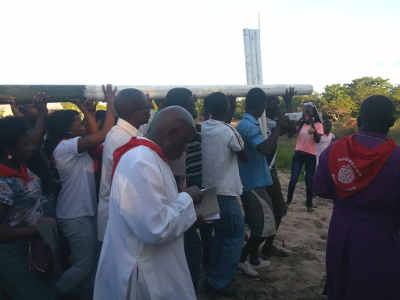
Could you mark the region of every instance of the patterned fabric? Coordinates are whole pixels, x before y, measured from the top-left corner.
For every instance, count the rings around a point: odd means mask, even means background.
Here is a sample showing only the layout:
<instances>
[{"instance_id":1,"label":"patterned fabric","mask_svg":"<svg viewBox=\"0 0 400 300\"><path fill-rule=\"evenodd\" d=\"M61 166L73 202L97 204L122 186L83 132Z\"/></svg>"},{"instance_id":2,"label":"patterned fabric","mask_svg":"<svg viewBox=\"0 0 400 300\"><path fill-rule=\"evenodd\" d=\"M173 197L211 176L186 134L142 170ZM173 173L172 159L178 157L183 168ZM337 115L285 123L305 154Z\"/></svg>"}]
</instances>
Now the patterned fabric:
<instances>
[{"instance_id":1,"label":"patterned fabric","mask_svg":"<svg viewBox=\"0 0 400 300\"><path fill-rule=\"evenodd\" d=\"M265 189L266 188L257 188L250 191L245 191L242 196L243 207L245 214L245 222L249 225L252 235L260 237L266 237L273 236L276 232L276 227L275 220L272 208L272 203L271 199Z\"/></svg>"},{"instance_id":2,"label":"patterned fabric","mask_svg":"<svg viewBox=\"0 0 400 300\"><path fill-rule=\"evenodd\" d=\"M42 209L42 204L46 201L42 194L40 179L28 169L28 174L30 178L34 178L30 182L26 184L22 178L8 177L0 177L0 203L9 207L7 216L5 220L0 220L0 224L7 224L13 227L23 222L27 222L29 224L35 224L43 214Z\"/></svg>"},{"instance_id":3,"label":"patterned fabric","mask_svg":"<svg viewBox=\"0 0 400 300\"><path fill-rule=\"evenodd\" d=\"M202 166L201 143L201 126L196 125L196 128L198 133L198 137L187 145L186 164L186 170L187 182L188 186L195 185L201 186L202 182L202 177L201 179L202 171Z\"/></svg>"}]
</instances>

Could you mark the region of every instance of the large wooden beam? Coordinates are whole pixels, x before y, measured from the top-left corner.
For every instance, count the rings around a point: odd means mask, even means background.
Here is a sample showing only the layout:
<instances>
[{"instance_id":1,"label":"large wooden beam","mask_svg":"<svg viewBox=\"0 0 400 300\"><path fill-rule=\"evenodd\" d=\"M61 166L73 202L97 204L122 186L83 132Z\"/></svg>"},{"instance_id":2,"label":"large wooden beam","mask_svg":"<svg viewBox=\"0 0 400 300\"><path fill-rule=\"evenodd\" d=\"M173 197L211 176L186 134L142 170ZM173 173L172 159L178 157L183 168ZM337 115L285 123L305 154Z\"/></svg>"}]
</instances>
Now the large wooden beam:
<instances>
[{"instance_id":1,"label":"large wooden beam","mask_svg":"<svg viewBox=\"0 0 400 300\"><path fill-rule=\"evenodd\" d=\"M9 104L10 98L14 98L17 103L30 103L34 95L39 92L46 92L47 96L47 102L68 102L72 100L82 100L86 98L95 98L100 101L104 99L101 86L97 85L0 85L0 104ZM206 85L178 86L188 88L192 91L195 97L202 98L213 92L220 92L237 97L244 97L251 88L256 87L262 88L268 95L274 95L278 96L283 95L291 88L293 87L296 95L305 95L310 94L314 91L312 85L302 85L277 84L273 85ZM164 98L169 90L177 86L135 86L117 86L119 91L126 88L136 88L141 90L153 99L160 99Z\"/></svg>"}]
</instances>

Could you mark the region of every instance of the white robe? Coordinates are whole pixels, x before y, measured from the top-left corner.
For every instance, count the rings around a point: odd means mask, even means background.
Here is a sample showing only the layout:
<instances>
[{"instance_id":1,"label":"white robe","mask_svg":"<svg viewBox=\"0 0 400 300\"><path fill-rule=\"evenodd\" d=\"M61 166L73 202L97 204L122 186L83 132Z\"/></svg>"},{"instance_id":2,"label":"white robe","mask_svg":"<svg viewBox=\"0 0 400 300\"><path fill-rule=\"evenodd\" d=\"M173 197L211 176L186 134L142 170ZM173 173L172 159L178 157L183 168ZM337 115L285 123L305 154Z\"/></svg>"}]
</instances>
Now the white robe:
<instances>
[{"instance_id":1,"label":"white robe","mask_svg":"<svg viewBox=\"0 0 400 300\"><path fill-rule=\"evenodd\" d=\"M170 168L156 153L144 146L140 146L127 152L121 159L115 172L111 191L110 202L109 218L96 276L94 295L94 300L162 300L187 300L196 299L195 293L185 256L183 242L183 234L196 220L196 215L191 197L186 193L178 193L174 177Z\"/></svg>"}]
</instances>

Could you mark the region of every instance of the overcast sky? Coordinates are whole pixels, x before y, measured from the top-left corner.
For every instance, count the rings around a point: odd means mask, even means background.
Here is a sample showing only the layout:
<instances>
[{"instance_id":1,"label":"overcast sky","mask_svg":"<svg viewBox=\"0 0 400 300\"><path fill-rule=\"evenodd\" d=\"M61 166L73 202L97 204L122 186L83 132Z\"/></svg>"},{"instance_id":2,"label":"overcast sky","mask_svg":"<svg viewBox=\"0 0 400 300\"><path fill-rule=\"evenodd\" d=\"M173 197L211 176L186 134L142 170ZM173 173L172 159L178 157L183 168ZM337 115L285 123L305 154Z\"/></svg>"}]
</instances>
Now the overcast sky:
<instances>
[{"instance_id":1,"label":"overcast sky","mask_svg":"<svg viewBox=\"0 0 400 300\"><path fill-rule=\"evenodd\" d=\"M258 27L257 12L261 13L261 37L264 83L301 83L312 84L319 92L326 84L350 82L354 78L365 76L379 76L390 79L392 83L400 84L400 0L296 0L204 0L200 1L188 0L148 0L144 1L122 0L104 1L78 0L0 0L0 30L2 41L0 49L0 84L24 84L31 83L98 84L105 83L141 85L174 84L246 84L242 29Z\"/></svg>"}]
</instances>

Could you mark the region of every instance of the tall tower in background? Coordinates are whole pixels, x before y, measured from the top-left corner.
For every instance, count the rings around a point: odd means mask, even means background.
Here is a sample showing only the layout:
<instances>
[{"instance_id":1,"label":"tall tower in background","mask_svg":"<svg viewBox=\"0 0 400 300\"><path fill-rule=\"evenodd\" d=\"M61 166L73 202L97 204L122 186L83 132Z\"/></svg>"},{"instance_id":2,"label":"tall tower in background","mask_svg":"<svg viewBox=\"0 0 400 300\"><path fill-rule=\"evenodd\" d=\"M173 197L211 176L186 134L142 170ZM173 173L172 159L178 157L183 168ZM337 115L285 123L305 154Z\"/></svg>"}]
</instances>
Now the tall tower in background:
<instances>
[{"instance_id":1,"label":"tall tower in background","mask_svg":"<svg viewBox=\"0 0 400 300\"><path fill-rule=\"evenodd\" d=\"M245 56L247 83L249 85L258 85L263 84L262 62L261 58L260 35L260 29L244 29L243 32Z\"/></svg>"},{"instance_id":2,"label":"tall tower in background","mask_svg":"<svg viewBox=\"0 0 400 300\"><path fill-rule=\"evenodd\" d=\"M248 85L259 85L263 84L262 62L261 57L260 34L260 14L258 17L259 29L244 29L243 32L245 55L246 70L247 82ZM260 127L264 137L268 137L268 125L265 110L259 120Z\"/></svg>"}]
</instances>

